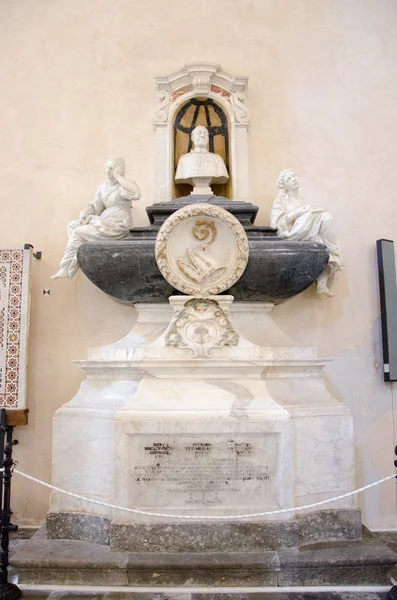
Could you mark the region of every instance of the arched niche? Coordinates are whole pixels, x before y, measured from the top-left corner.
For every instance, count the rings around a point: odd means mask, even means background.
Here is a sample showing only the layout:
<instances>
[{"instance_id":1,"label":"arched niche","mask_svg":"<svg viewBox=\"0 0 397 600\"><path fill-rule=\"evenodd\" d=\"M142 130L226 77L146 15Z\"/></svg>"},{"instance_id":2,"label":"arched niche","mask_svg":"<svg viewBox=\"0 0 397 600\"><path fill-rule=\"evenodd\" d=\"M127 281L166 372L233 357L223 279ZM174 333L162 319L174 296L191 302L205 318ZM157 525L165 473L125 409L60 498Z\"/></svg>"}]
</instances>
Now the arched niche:
<instances>
[{"instance_id":1,"label":"arched niche","mask_svg":"<svg viewBox=\"0 0 397 600\"><path fill-rule=\"evenodd\" d=\"M189 147L187 137L179 148L179 141L175 136L175 124L181 111L190 104L208 102L209 106L216 107L225 117L227 125L227 162L224 156L231 178L227 185L213 187L215 193L237 200L249 200L248 181L248 146L247 139L250 114L244 103L248 78L231 75L222 70L220 66L212 63L188 63L181 70L166 77L156 77L160 103L154 121L156 136L156 202L168 201L180 196L190 194L191 186L174 186L175 159L181 155L184 144L187 152ZM206 108L199 118L206 118ZM222 154L214 147L215 152Z\"/></svg>"},{"instance_id":2,"label":"arched niche","mask_svg":"<svg viewBox=\"0 0 397 600\"><path fill-rule=\"evenodd\" d=\"M202 125L207 128L209 135L209 151L218 154L223 158L229 174L229 181L225 184L212 184L212 188L215 194L219 196L232 197L232 173L230 157L230 129L226 112L213 98L195 97L184 103L174 115L172 138L173 160L173 176L175 176L177 165L181 155L190 152L192 145L191 134L196 126ZM188 184L177 184L173 183L173 198L189 195L192 189Z\"/></svg>"}]
</instances>

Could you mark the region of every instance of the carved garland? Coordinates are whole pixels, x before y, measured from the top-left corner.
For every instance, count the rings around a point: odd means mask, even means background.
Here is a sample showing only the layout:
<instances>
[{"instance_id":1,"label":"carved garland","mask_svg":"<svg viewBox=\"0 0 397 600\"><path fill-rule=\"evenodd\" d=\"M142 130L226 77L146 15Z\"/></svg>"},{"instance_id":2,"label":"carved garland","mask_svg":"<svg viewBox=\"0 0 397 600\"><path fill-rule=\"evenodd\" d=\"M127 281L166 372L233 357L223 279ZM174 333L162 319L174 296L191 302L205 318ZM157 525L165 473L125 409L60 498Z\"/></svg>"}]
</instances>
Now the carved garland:
<instances>
[{"instance_id":1,"label":"carved garland","mask_svg":"<svg viewBox=\"0 0 397 600\"><path fill-rule=\"evenodd\" d=\"M193 204L176 211L172 216L167 219L160 229L156 241L155 255L158 267L163 276L173 287L186 294L199 297L218 294L230 288L242 275L247 265L249 254L249 249L248 240L244 229L238 220L224 209L208 204ZM205 215L211 217L220 219L231 231L236 241L237 251L237 257L230 273L220 282L210 285L205 289L201 286L190 284L175 275L170 265L167 255L167 244L169 236L180 223L191 217L200 217Z\"/></svg>"}]
</instances>

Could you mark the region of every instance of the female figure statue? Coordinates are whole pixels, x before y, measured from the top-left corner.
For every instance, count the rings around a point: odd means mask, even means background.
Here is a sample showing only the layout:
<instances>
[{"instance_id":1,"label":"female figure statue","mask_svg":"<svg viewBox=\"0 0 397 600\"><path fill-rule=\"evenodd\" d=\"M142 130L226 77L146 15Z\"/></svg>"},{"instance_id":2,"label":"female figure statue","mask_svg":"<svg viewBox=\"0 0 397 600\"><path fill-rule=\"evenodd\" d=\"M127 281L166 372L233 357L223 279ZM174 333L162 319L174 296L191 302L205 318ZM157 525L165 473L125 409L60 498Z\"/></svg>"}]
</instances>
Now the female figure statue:
<instances>
[{"instance_id":1,"label":"female figure statue","mask_svg":"<svg viewBox=\"0 0 397 600\"><path fill-rule=\"evenodd\" d=\"M67 225L68 242L65 252L60 264L60 269L52 278L67 277L71 279L79 269L76 256L78 247L85 242L94 242L99 240L110 239L115 240L124 238L129 232L132 225L131 202L139 200L140 192L135 182L128 180L125 176L125 162L123 158L114 158L108 160L105 165L106 181L98 187L94 199L85 209L80 212L79 219L71 222Z\"/></svg>"},{"instance_id":2,"label":"female figure statue","mask_svg":"<svg viewBox=\"0 0 397 600\"><path fill-rule=\"evenodd\" d=\"M277 183L279 190L278 195L274 202L271 210L270 221L271 227L278 229L279 237L284 239L320 242L327 246L330 254L328 265L317 280L317 293L324 296L333 297L328 287L336 273L342 266L342 257L339 243L334 230L334 224L332 216L321 207L312 207L304 203L303 199L299 195L299 184L293 171L287 169L280 173Z\"/></svg>"}]
</instances>

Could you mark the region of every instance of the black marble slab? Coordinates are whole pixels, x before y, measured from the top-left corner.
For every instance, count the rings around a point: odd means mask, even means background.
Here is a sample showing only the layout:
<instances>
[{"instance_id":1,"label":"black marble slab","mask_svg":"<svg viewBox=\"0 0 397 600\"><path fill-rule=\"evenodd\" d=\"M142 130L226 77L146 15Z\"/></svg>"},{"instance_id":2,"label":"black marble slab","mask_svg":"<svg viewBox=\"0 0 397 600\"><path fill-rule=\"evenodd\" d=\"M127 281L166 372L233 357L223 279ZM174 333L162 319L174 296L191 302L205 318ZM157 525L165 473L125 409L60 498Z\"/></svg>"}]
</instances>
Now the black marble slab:
<instances>
[{"instance_id":1,"label":"black marble slab","mask_svg":"<svg viewBox=\"0 0 397 600\"><path fill-rule=\"evenodd\" d=\"M318 277L327 265L329 256L328 251L323 244L308 242L284 241L277 238L253 237L248 236L250 254L247 267L239 281L224 293L233 295L236 301L266 301L278 303L307 289ZM167 302L170 295L181 294L164 279L159 270L155 258L155 237L138 237L134 239L83 244L78 251L78 261L82 270L91 282L110 296L126 303L133 304L139 302Z\"/></svg>"},{"instance_id":2,"label":"black marble slab","mask_svg":"<svg viewBox=\"0 0 397 600\"><path fill-rule=\"evenodd\" d=\"M189 195L169 202L156 203L146 208L150 224L156 227L160 227L167 218L177 210L187 205L198 203L204 203L216 205L226 210L235 216L244 227L253 225L259 210L259 207L249 202L233 200L220 196ZM267 231L268 235L276 235L277 230L268 227L260 228Z\"/></svg>"},{"instance_id":3,"label":"black marble slab","mask_svg":"<svg viewBox=\"0 0 397 600\"><path fill-rule=\"evenodd\" d=\"M225 293L234 295L235 300L280 302L305 290L316 280L328 263L329 255L327 248L319 243L283 240L277 237L277 231L271 228L254 224L258 211L258 207L248 202L232 201L226 198L214 196L191 196L170 202L154 204L146 208L150 224L146 227L137 227L132 229L128 238L118 241L106 241L82 244L77 253L79 266L91 282L109 295L125 303L132 304L139 302L167 302L170 295L180 294L161 275L155 259L155 240L160 227L169 216L182 207L194 203L209 203L220 206L235 216L244 227L249 241L249 260L246 270L238 282Z\"/></svg>"}]
</instances>

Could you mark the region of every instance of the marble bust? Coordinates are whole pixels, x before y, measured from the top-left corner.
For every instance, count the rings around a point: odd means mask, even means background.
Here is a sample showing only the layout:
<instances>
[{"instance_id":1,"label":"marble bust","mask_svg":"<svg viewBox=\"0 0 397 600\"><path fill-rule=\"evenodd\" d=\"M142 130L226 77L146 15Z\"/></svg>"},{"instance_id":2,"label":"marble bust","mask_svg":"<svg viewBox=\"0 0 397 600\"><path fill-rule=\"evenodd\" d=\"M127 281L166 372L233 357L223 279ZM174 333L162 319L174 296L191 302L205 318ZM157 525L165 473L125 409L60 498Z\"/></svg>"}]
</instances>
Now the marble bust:
<instances>
[{"instance_id":1,"label":"marble bust","mask_svg":"<svg viewBox=\"0 0 397 600\"><path fill-rule=\"evenodd\" d=\"M210 187L210 183L227 183L229 176L224 161L220 155L213 153L208 150L209 142L209 136L207 128L203 126L197 126L192 132L191 136L193 143L193 149L188 153L182 155L179 159L175 176L175 183L188 183L194 187L192 194L211 194L213 193Z\"/></svg>"},{"instance_id":2,"label":"marble bust","mask_svg":"<svg viewBox=\"0 0 397 600\"><path fill-rule=\"evenodd\" d=\"M100 185L96 191L94 199L80 212L79 219L70 222L67 227L68 240L66 249L58 271L52 278L73 277L78 270L77 256L77 249L83 242L94 242L106 239L117 240L127 236L132 225L131 202L139 200L140 192L137 184L125 177L125 162L123 158L111 158L106 162L105 169L106 179L104 183Z\"/></svg>"},{"instance_id":3,"label":"marble bust","mask_svg":"<svg viewBox=\"0 0 397 600\"><path fill-rule=\"evenodd\" d=\"M279 237L284 239L321 242L328 248L330 255L328 264L316 283L318 294L325 296L332 296L329 286L335 275L342 268L342 258L340 246L335 231L333 217L324 209L320 207L313 207L306 204L299 194L299 184L293 171L286 169L281 172L278 178L278 193L271 210L270 221L271 227L278 229Z\"/></svg>"}]
</instances>

